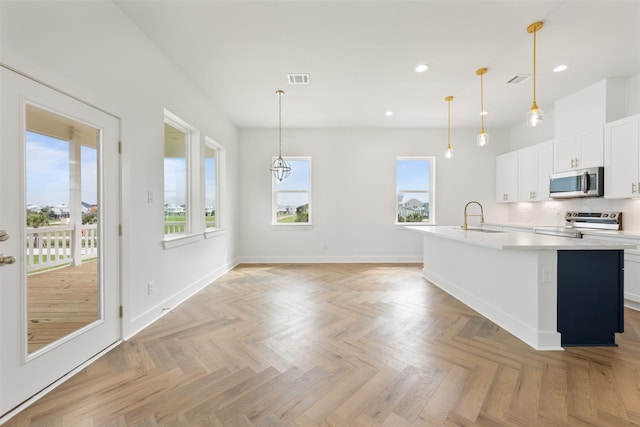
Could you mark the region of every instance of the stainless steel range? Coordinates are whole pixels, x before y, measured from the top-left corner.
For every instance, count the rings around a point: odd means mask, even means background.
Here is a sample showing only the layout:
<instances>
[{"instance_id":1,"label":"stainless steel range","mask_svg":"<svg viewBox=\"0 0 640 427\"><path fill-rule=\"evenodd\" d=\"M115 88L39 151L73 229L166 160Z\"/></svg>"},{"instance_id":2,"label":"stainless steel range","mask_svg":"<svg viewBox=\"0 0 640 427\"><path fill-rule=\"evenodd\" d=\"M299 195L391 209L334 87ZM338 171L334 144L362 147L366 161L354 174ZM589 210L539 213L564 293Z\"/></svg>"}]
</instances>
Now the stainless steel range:
<instances>
[{"instance_id":1,"label":"stainless steel range","mask_svg":"<svg viewBox=\"0 0 640 427\"><path fill-rule=\"evenodd\" d=\"M622 212L585 212L567 211L565 214L565 226L553 227L549 226L537 227L532 228L534 233L578 238L582 237L582 230L587 229L614 230L620 230L622 226Z\"/></svg>"}]
</instances>

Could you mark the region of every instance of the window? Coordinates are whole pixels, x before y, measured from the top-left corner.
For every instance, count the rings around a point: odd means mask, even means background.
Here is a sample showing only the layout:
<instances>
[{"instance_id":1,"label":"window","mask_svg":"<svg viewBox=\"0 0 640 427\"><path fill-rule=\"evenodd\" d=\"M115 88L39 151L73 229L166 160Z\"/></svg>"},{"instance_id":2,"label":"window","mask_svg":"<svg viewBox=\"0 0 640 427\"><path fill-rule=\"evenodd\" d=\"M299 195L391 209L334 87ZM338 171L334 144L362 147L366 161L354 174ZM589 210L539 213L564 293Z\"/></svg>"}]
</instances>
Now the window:
<instances>
[{"instance_id":1,"label":"window","mask_svg":"<svg viewBox=\"0 0 640 427\"><path fill-rule=\"evenodd\" d=\"M223 148L210 138L205 137L204 156L204 205L205 227L207 229L216 228L220 227L220 202L221 196L220 181L223 159Z\"/></svg>"},{"instance_id":2,"label":"window","mask_svg":"<svg viewBox=\"0 0 640 427\"><path fill-rule=\"evenodd\" d=\"M189 178L191 171L191 157L190 142L198 140L197 131L170 113L165 110L164 137L164 235L170 236L191 233L191 211L190 207L191 199L190 195L191 187Z\"/></svg>"},{"instance_id":3,"label":"window","mask_svg":"<svg viewBox=\"0 0 640 427\"><path fill-rule=\"evenodd\" d=\"M285 225L306 224L311 224L311 157L288 157L284 159L291 165L291 172L289 176L280 182L272 176L273 201L272 204L272 223Z\"/></svg>"},{"instance_id":4,"label":"window","mask_svg":"<svg viewBox=\"0 0 640 427\"><path fill-rule=\"evenodd\" d=\"M435 223L434 216L435 212L434 201L435 157L402 157L397 159L396 164L396 219L397 223Z\"/></svg>"}]
</instances>

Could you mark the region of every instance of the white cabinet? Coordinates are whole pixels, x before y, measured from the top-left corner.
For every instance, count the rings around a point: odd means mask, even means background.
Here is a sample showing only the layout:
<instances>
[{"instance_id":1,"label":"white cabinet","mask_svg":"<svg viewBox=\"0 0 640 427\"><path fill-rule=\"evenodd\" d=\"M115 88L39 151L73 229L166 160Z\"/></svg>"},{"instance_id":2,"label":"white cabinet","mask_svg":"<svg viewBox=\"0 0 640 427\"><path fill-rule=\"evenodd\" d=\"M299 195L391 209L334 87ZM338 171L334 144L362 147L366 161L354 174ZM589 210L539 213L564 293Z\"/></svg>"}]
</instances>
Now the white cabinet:
<instances>
[{"instance_id":1,"label":"white cabinet","mask_svg":"<svg viewBox=\"0 0 640 427\"><path fill-rule=\"evenodd\" d=\"M554 172L560 172L575 169L603 166L603 161L604 145L603 126L597 126L590 129L559 137L554 139Z\"/></svg>"},{"instance_id":2,"label":"white cabinet","mask_svg":"<svg viewBox=\"0 0 640 427\"><path fill-rule=\"evenodd\" d=\"M496 157L496 202L501 203L513 202L517 201L518 177L518 154L514 151Z\"/></svg>"},{"instance_id":3,"label":"white cabinet","mask_svg":"<svg viewBox=\"0 0 640 427\"><path fill-rule=\"evenodd\" d=\"M609 123L605 127L604 170L605 198L625 198L640 197L640 115L636 115Z\"/></svg>"},{"instance_id":4,"label":"white cabinet","mask_svg":"<svg viewBox=\"0 0 640 427\"><path fill-rule=\"evenodd\" d=\"M518 155L518 202L549 200L549 176L552 172L553 158L553 140L543 143L528 147L517 151Z\"/></svg>"},{"instance_id":5,"label":"white cabinet","mask_svg":"<svg viewBox=\"0 0 640 427\"><path fill-rule=\"evenodd\" d=\"M624 265L624 293L625 305L636 310L640 310L640 251L634 250L625 250Z\"/></svg>"}]
</instances>

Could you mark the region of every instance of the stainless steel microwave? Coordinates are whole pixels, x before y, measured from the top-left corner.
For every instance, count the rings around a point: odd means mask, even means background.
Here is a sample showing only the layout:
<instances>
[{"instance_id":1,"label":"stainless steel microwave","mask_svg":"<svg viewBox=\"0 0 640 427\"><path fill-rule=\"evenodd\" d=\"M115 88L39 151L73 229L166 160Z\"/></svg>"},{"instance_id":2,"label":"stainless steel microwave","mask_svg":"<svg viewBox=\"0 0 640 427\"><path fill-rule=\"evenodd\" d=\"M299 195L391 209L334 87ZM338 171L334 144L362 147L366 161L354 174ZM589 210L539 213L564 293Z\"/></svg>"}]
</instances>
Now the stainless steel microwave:
<instances>
[{"instance_id":1,"label":"stainless steel microwave","mask_svg":"<svg viewBox=\"0 0 640 427\"><path fill-rule=\"evenodd\" d=\"M593 197L600 197L604 195L604 167L594 167L585 169L573 170L550 175L549 193L551 198L557 199L562 198Z\"/></svg>"}]
</instances>

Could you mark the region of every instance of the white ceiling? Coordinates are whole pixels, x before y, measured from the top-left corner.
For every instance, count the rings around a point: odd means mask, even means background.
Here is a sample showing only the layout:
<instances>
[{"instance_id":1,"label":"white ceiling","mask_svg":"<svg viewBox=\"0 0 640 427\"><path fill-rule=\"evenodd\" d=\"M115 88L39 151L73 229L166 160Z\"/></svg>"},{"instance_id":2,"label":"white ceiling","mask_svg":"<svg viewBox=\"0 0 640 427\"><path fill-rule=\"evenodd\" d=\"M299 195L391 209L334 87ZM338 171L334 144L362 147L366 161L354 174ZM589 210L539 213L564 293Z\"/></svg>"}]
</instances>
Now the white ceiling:
<instances>
[{"instance_id":1,"label":"white ceiling","mask_svg":"<svg viewBox=\"0 0 640 427\"><path fill-rule=\"evenodd\" d=\"M534 21L544 21L544 27L537 33L537 96L539 108L553 110L553 101L606 78L625 78L640 73L640 1L592 0L408 1L326 1L322 0L268 1L115 0L116 4L166 55L212 98L238 127L277 127L277 89L283 89L283 127L372 127L417 128L447 127L447 106L444 97L452 94L451 127L480 128L480 79L476 74L477 68L488 67L484 80L486 128L509 127L522 122L532 102L532 79L520 85L505 84L515 74L532 74L533 38L525 29ZM288 85L286 73L309 73L311 85ZM553 73L551 68L560 63L571 65L566 72ZM420 74L413 70L420 63L430 64L430 70ZM387 110L394 111L393 117L384 116Z\"/></svg>"}]
</instances>

